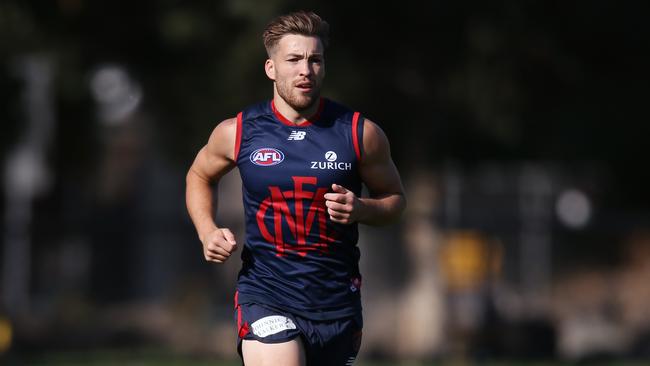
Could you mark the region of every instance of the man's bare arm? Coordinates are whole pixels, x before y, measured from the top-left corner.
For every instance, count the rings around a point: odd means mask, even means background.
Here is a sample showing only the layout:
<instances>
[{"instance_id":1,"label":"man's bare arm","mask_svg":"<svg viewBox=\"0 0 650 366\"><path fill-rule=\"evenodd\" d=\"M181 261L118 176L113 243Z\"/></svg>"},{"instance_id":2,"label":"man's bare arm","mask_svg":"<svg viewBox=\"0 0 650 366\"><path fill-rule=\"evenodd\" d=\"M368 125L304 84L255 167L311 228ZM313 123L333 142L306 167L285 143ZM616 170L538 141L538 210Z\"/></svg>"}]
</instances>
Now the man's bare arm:
<instances>
[{"instance_id":1,"label":"man's bare arm","mask_svg":"<svg viewBox=\"0 0 650 366\"><path fill-rule=\"evenodd\" d=\"M219 229L214 220L214 214L212 185L218 183L219 179L235 166L234 155L236 135L236 118L231 118L223 121L214 129L207 143L198 153L186 176L186 203L188 211L197 231L199 238L203 244L205 257L207 261L224 262L236 248L235 236L227 229Z\"/></svg>"},{"instance_id":2,"label":"man's bare arm","mask_svg":"<svg viewBox=\"0 0 650 366\"><path fill-rule=\"evenodd\" d=\"M332 186L333 193L327 193L325 197L329 215L332 220L339 223L348 224L356 221L371 225L383 225L391 223L398 219L406 206L406 201L399 173L391 157L388 139L382 130L370 120L366 120L364 125L363 144L364 152L360 164L360 175L369 192L369 197L358 197L346 188L336 184Z\"/></svg>"}]
</instances>

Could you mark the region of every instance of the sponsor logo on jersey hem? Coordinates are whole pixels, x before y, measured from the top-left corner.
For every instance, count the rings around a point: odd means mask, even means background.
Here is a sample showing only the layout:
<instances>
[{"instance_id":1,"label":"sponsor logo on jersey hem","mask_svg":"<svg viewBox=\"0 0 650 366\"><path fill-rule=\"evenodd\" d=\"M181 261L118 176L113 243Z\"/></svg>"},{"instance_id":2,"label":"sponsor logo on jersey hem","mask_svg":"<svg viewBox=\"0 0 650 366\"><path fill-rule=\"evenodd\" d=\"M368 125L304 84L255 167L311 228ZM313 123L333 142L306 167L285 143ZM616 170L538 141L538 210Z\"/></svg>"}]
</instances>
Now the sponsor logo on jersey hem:
<instances>
[{"instance_id":1,"label":"sponsor logo on jersey hem","mask_svg":"<svg viewBox=\"0 0 650 366\"><path fill-rule=\"evenodd\" d=\"M254 164L260 166L271 166L279 164L284 160L284 153L278 149L266 147L258 149L251 153L250 157L250 161Z\"/></svg>"}]
</instances>

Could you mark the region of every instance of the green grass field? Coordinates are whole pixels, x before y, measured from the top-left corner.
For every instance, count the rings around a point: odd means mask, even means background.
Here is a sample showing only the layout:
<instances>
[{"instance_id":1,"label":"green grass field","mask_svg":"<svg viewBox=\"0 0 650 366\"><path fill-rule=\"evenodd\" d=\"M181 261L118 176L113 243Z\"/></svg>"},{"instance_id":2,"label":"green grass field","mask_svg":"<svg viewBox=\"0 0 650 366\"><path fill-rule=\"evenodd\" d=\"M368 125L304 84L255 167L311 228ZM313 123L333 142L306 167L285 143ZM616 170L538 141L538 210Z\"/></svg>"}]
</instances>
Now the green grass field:
<instances>
[{"instance_id":1,"label":"green grass field","mask_svg":"<svg viewBox=\"0 0 650 366\"><path fill-rule=\"evenodd\" d=\"M242 366L238 360L226 361L204 356L189 356L157 351L110 351L64 352L55 352L36 355L25 355L20 357L0 358L0 364L4 365L57 366L83 366L87 365L100 366L186 366ZM492 366L568 366L572 363L552 362L497 361L476 363L469 361L445 361L430 363L409 362L405 361L385 362L372 362L360 360L356 365L361 366L469 366L473 365ZM626 366L640 366L650 364L650 362L625 362L610 361L598 363L589 363L589 365Z\"/></svg>"}]
</instances>

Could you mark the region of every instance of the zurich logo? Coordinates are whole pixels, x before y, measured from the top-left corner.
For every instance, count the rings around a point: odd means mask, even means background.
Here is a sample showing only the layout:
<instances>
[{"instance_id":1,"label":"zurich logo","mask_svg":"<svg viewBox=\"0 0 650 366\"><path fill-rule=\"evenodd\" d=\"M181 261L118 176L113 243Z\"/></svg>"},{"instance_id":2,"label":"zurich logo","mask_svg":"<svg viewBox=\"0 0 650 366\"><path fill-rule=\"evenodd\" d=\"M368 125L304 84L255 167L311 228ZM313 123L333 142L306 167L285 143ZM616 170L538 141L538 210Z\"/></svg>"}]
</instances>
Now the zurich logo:
<instances>
[{"instance_id":1,"label":"zurich logo","mask_svg":"<svg viewBox=\"0 0 650 366\"><path fill-rule=\"evenodd\" d=\"M254 164L260 166L269 166L276 165L280 163L284 160L284 154L280 150L273 148L260 148L251 153L250 157L250 161Z\"/></svg>"}]
</instances>

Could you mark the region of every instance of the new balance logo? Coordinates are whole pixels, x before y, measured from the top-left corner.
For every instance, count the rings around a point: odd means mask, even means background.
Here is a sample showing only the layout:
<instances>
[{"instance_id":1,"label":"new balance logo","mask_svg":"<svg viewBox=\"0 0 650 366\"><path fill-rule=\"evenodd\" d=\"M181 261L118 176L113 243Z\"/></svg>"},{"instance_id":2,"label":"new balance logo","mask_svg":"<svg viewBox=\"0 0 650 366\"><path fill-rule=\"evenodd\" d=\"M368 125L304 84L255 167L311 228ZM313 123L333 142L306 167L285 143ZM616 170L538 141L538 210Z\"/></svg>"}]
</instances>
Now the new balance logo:
<instances>
[{"instance_id":1,"label":"new balance logo","mask_svg":"<svg viewBox=\"0 0 650 366\"><path fill-rule=\"evenodd\" d=\"M302 140L305 138L306 132L304 131L292 131L289 136L287 140Z\"/></svg>"}]
</instances>

